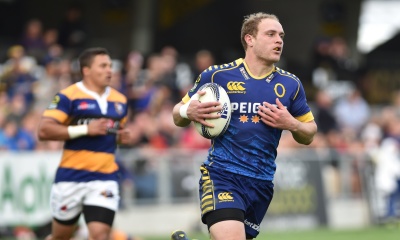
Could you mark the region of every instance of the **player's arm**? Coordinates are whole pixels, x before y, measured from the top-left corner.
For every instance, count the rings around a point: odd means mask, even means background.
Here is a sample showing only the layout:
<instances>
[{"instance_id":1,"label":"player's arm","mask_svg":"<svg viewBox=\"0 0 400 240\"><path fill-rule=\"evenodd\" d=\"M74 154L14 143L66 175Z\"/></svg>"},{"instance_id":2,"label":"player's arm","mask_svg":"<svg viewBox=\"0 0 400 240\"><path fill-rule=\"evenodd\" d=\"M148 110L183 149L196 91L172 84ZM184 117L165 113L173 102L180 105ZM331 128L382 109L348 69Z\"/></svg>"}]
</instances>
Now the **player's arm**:
<instances>
[{"instance_id":1,"label":"player's arm","mask_svg":"<svg viewBox=\"0 0 400 240\"><path fill-rule=\"evenodd\" d=\"M38 136L39 140L66 140L84 136L89 136L106 135L108 130L107 124L108 120L104 118L92 120L88 125L65 126L54 119L47 117L43 117L39 123L38 132Z\"/></svg>"},{"instance_id":2,"label":"player's arm","mask_svg":"<svg viewBox=\"0 0 400 240\"><path fill-rule=\"evenodd\" d=\"M128 112L126 112L126 116L121 120L120 129L118 129L117 134L117 143L120 144L124 145L128 145L132 144L132 140L131 131L126 125L128 117L127 118ZM128 109L127 111L129 111Z\"/></svg>"},{"instance_id":3,"label":"player's arm","mask_svg":"<svg viewBox=\"0 0 400 240\"><path fill-rule=\"evenodd\" d=\"M298 143L308 145L313 141L313 138L317 131L317 126L315 121L306 122L302 122L293 117L283 105L277 97L275 106L265 101L259 108L258 113L261 117L261 121L270 126L276 128L289 131L292 133L293 137Z\"/></svg>"},{"instance_id":4,"label":"player's arm","mask_svg":"<svg viewBox=\"0 0 400 240\"><path fill-rule=\"evenodd\" d=\"M292 134L293 137L298 143L308 145L313 141L313 138L317 131L317 126L315 122L316 121L305 122L301 122L296 119L297 123L292 129L288 129Z\"/></svg>"},{"instance_id":5,"label":"player's arm","mask_svg":"<svg viewBox=\"0 0 400 240\"><path fill-rule=\"evenodd\" d=\"M191 122L192 121L188 118L185 118L181 116L180 111L181 107L182 108L184 104L182 101L180 102L174 106L173 111L173 120L176 126L183 127L184 127L188 126Z\"/></svg>"}]
</instances>

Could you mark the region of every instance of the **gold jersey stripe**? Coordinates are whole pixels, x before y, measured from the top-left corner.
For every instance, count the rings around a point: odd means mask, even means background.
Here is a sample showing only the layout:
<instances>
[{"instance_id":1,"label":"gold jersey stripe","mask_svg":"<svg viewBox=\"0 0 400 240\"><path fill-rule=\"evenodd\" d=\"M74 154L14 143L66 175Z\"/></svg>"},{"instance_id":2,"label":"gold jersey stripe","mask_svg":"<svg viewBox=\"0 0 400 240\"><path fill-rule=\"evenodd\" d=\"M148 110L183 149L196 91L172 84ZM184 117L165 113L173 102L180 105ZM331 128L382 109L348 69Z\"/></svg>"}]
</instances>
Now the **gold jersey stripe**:
<instances>
[{"instance_id":1,"label":"gold jersey stripe","mask_svg":"<svg viewBox=\"0 0 400 240\"><path fill-rule=\"evenodd\" d=\"M83 170L104 173L111 173L115 172L118 168L117 164L115 162L115 155L108 153L96 152L84 150L79 150L77 151L65 149L63 153L61 162L60 167L73 169L78 170Z\"/></svg>"}]
</instances>

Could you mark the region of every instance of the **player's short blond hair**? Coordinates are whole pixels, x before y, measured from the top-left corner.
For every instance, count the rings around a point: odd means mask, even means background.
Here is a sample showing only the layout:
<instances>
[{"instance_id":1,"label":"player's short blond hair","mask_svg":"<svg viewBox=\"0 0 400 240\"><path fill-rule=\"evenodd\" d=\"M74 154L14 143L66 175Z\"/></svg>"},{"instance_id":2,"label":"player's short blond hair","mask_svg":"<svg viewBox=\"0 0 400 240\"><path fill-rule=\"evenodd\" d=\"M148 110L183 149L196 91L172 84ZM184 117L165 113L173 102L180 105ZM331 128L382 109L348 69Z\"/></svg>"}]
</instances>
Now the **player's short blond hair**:
<instances>
[{"instance_id":1,"label":"player's short blond hair","mask_svg":"<svg viewBox=\"0 0 400 240\"><path fill-rule=\"evenodd\" d=\"M245 16L243 22L241 30L241 42L244 49L245 51L247 48L247 44L244 38L247 34L254 36L256 36L258 31L258 26L260 22L264 19L273 19L279 22L279 20L277 16L273 14L270 14L262 12L257 12L259 13L248 14L250 15Z\"/></svg>"}]
</instances>

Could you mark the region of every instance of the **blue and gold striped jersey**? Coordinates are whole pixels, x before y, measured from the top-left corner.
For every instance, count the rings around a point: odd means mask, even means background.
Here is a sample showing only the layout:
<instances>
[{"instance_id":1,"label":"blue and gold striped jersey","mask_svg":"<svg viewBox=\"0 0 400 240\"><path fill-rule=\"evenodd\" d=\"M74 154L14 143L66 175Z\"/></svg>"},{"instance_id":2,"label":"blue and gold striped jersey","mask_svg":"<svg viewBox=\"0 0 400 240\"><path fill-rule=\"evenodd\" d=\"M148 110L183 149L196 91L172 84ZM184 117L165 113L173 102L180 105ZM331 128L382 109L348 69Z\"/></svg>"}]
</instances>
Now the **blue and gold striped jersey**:
<instances>
[{"instance_id":1,"label":"blue and gold striped jersey","mask_svg":"<svg viewBox=\"0 0 400 240\"><path fill-rule=\"evenodd\" d=\"M213 82L222 86L227 92L231 102L232 108L232 114L230 124L226 132L221 136L211 140L212 145L209 150L209 154L205 163L211 167L224 170L246 176L259 179L272 181L276 170L275 160L277 155L277 149L282 131L268 126L261 121L260 117L257 113L258 107L265 101L275 105L277 97L294 117L300 121L305 122L312 121L314 118L308 105L303 87L299 79L294 75L276 67L269 73L261 77L256 77L251 74L243 59L238 59L228 64L212 66L201 73L198 77L193 87L181 101L187 102L193 94L197 92L200 87L206 83Z\"/></svg>"},{"instance_id":2,"label":"blue and gold striped jersey","mask_svg":"<svg viewBox=\"0 0 400 240\"><path fill-rule=\"evenodd\" d=\"M100 96L96 93L87 89L82 82L78 82L57 93L49 107L44 111L43 116L52 118L65 126L88 124L92 119L104 118L108 119L108 130L109 134L102 136L85 136L74 139L66 140L65 142L61 161L55 177L55 182L69 181L78 182L83 182L97 180L117 180L116 172L118 167L115 161L115 151L117 146L116 135L117 130L125 124L127 116L127 101L126 97L111 87L107 87L105 93Z\"/></svg>"}]
</instances>

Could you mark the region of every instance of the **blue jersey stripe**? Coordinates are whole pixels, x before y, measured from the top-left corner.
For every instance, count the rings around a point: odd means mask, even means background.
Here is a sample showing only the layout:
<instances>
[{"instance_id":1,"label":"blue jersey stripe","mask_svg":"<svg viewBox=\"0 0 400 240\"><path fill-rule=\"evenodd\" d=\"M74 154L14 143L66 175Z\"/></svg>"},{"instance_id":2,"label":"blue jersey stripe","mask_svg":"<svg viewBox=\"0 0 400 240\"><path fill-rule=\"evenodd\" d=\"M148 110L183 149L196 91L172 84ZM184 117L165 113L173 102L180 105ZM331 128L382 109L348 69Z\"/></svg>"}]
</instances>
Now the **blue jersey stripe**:
<instances>
[{"instance_id":1,"label":"blue jersey stripe","mask_svg":"<svg viewBox=\"0 0 400 240\"><path fill-rule=\"evenodd\" d=\"M93 172L82 170L77 170L65 168L58 168L54 182L56 183L61 182L86 182L98 180L105 180L103 181L109 180L118 181L118 177L117 172L106 174L97 172Z\"/></svg>"}]
</instances>

